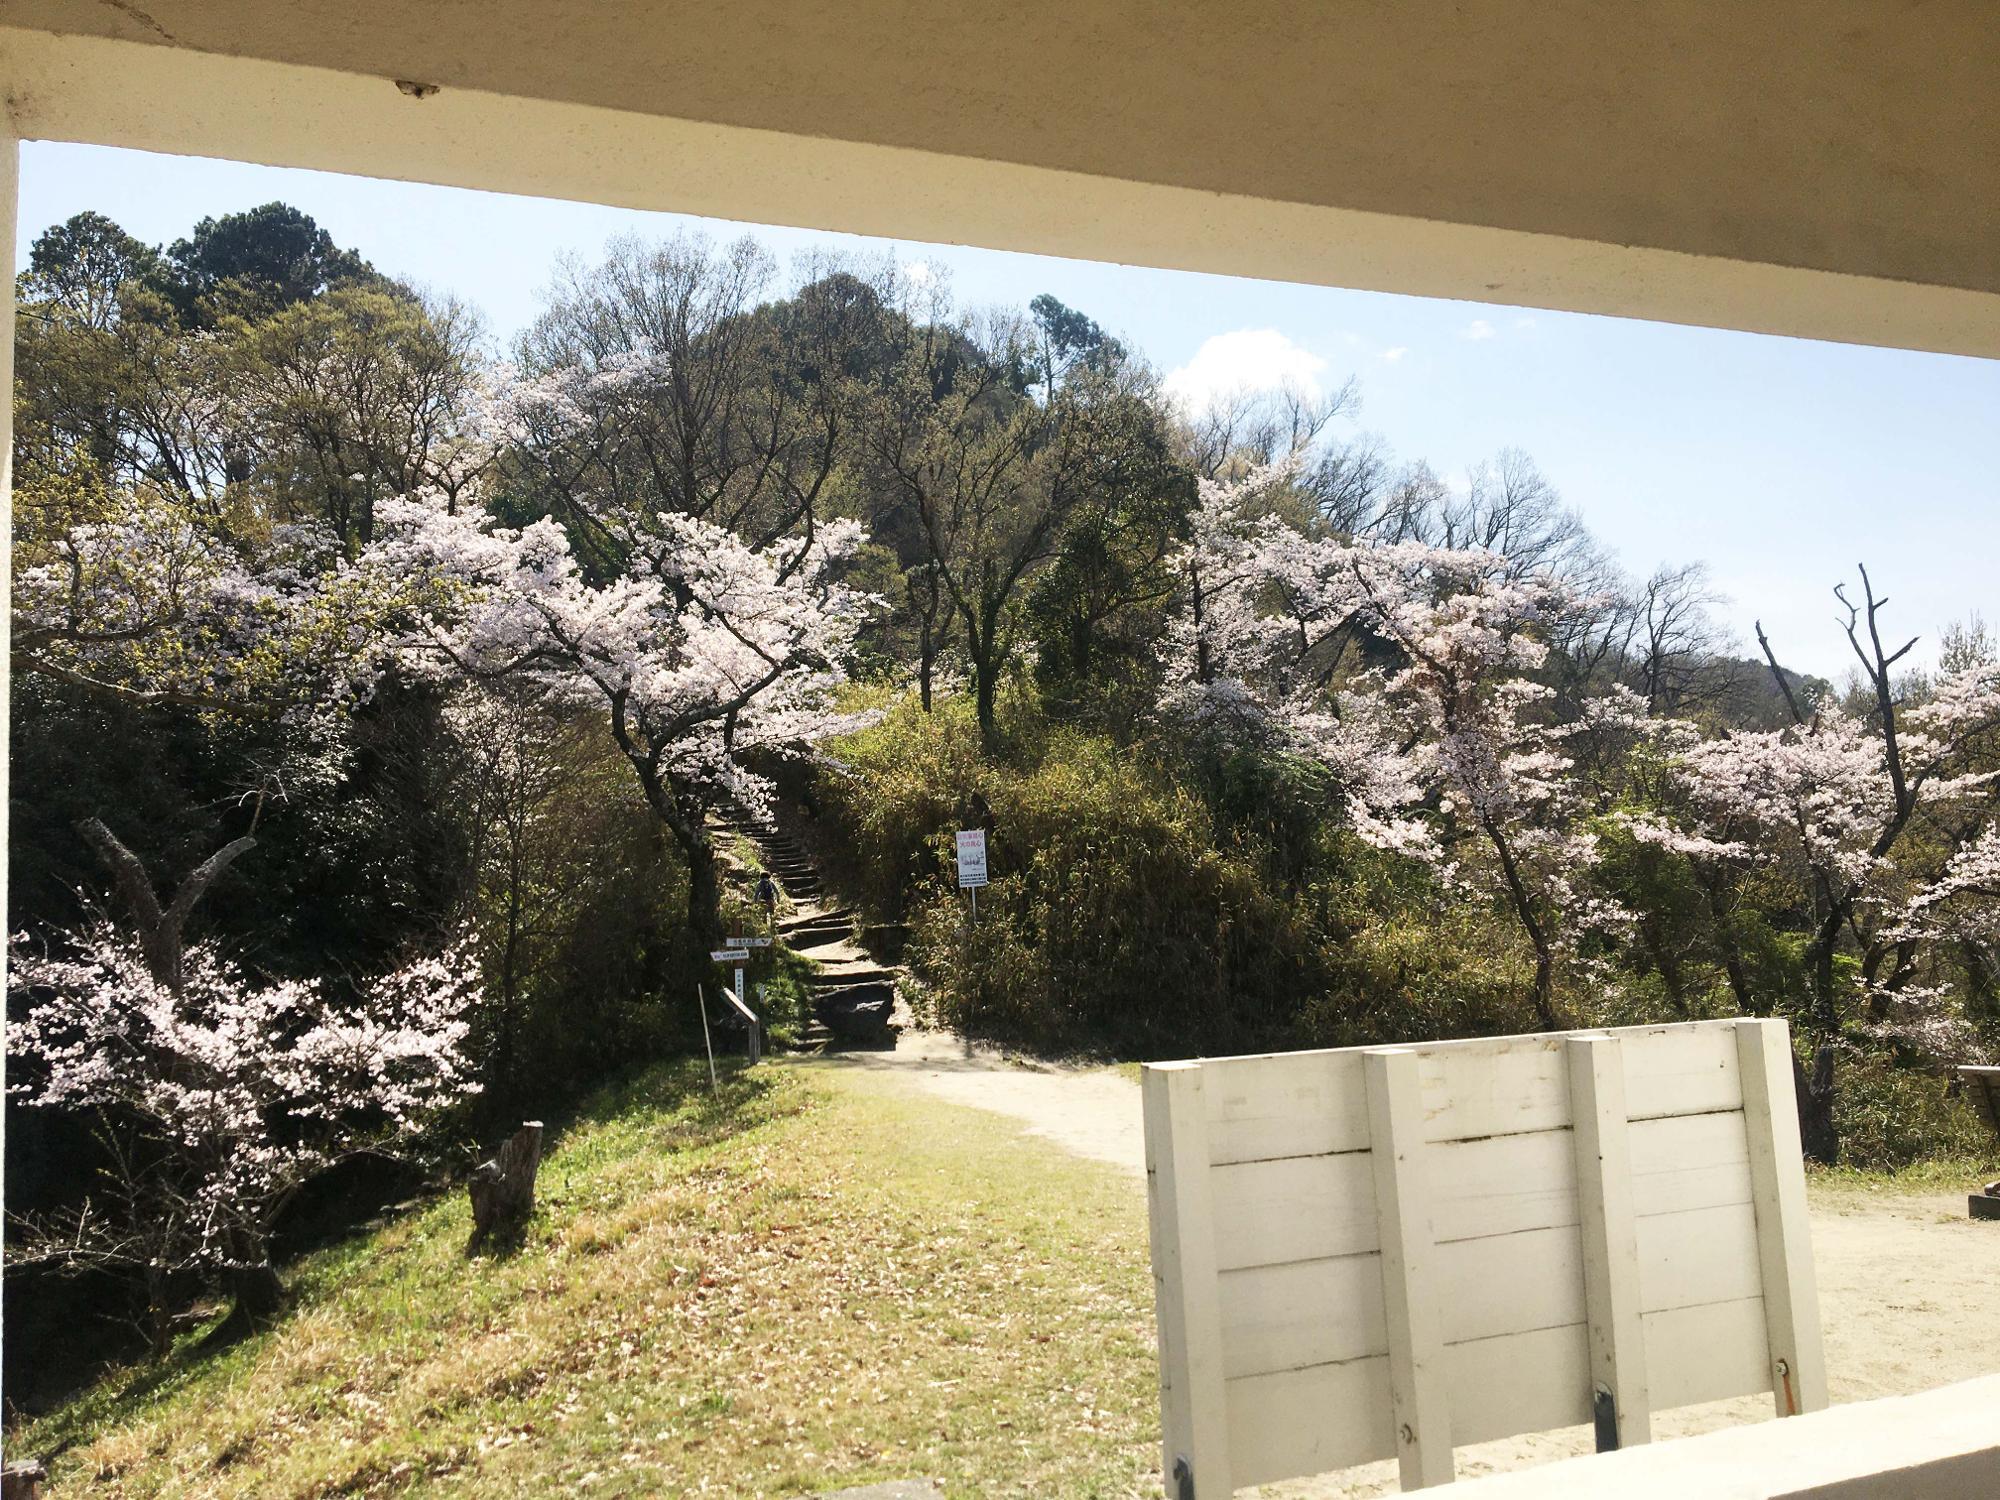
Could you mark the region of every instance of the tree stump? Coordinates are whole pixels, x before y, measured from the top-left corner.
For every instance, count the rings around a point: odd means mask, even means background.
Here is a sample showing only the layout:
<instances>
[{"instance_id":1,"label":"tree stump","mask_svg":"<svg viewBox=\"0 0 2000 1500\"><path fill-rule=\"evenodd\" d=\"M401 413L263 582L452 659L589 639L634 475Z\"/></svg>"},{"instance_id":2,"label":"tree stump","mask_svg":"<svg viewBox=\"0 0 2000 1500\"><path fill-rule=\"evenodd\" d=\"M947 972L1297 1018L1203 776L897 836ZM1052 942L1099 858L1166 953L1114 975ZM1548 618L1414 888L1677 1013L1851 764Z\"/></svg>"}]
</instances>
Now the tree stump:
<instances>
[{"instance_id":1,"label":"tree stump","mask_svg":"<svg viewBox=\"0 0 2000 1500\"><path fill-rule=\"evenodd\" d=\"M494 1236L512 1236L519 1233L533 1209L535 1182L542 1150L543 1123L529 1120L507 1140L494 1157L475 1168L467 1182L475 1227L467 1249L474 1249Z\"/></svg>"},{"instance_id":2,"label":"tree stump","mask_svg":"<svg viewBox=\"0 0 2000 1500\"><path fill-rule=\"evenodd\" d=\"M0 1472L0 1500L42 1500L47 1472L41 1464L32 1462L7 1464Z\"/></svg>"}]
</instances>

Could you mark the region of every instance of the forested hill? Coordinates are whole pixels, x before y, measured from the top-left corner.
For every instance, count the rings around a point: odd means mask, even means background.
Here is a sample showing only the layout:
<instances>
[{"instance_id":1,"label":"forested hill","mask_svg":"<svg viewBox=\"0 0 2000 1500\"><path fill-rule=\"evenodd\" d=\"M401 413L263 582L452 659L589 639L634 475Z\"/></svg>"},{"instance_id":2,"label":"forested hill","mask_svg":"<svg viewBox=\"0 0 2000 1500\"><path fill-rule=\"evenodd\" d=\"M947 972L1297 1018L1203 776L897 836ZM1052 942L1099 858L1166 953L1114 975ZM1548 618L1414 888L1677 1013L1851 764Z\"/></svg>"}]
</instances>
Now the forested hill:
<instances>
[{"instance_id":1,"label":"forested hill","mask_svg":"<svg viewBox=\"0 0 2000 1500\"><path fill-rule=\"evenodd\" d=\"M910 997L929 1018L1042 1049L1156 1056L1744 1013L1791 1019L1813 1153L1891 1165L1961 1137L1943 1070L2000 1042L2000 652L1973 620L1913 662L1884 598L1922 579L1823 580L1857 667L1838 687L1787 669L1801 642L1730 639L1698 557L1623 570L1523 453L1505 451L1457 482L1357 431L1358 390L1258 394L1193 410L1169 401L1144 353L1048 295L1021 309L965 309L937 276L827 253L782 274L757 241L625 241L557 275L541 318L505 350L462 302L405 286L276 203L203 221L159 248L90 213L43 232L19 281L12 658L14 1022L7 1174L17 1275L82 1260L91 1298L164 1341L189 1299L223 1287L253 1321L285 1297L275 1266L304 1238L408 1187L369 1162L453 1159L523 1113L557 1111L618 1070L700 1046L693 994L724 934L760 921L724 818L779 816L911 974ZM986 829L994 878L971 925L950 874L951 833ZM784 960L763 972L778 1022L806 991ZM31 1299L8 1297L10 1363Z\"/></svg>"}]
</instances>

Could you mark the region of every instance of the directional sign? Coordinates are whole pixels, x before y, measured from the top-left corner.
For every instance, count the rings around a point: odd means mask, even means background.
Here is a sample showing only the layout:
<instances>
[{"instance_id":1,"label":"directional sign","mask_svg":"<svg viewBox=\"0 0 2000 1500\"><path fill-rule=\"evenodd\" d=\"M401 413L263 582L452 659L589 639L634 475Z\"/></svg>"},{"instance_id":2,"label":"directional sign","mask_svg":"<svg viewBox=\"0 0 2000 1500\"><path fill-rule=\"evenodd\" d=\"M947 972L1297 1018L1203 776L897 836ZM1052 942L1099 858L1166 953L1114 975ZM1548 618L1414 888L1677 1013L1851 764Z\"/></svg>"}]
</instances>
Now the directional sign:
<instances>
[{"instance_id":1,"label":"directional sign","mask_svg":"<svg viewBox=\"0 0 2000 1500\"><path fill-rule=\"evenodd\" d=\"M711 950L710 955L712 960L721 963L739 963L746 962L750 956L747 950L739 948L733 948L722 950Z\"/></svg>"},{"instance_id":2,"label":"directional sign","mask_svg":"<svg viewBox=\"0 0 2000 1500\"><path fill-rule=\"evenodd\" d=\"M958 884L961 888L976 888L988 885L986 835L982 828L956 832L956 845Z\"/></svg>"},{"instance_id":3,"label":"directional sign","mask_svg":"<svg viewBox=\"0 0 2000 1500\"><path fill-rule=\"evenodd\" d=\"M726 938L726 945L733 949L764 948L772 945L772 940L769 936L743 937L734 936Z\"/></svg>"}]
</instances>

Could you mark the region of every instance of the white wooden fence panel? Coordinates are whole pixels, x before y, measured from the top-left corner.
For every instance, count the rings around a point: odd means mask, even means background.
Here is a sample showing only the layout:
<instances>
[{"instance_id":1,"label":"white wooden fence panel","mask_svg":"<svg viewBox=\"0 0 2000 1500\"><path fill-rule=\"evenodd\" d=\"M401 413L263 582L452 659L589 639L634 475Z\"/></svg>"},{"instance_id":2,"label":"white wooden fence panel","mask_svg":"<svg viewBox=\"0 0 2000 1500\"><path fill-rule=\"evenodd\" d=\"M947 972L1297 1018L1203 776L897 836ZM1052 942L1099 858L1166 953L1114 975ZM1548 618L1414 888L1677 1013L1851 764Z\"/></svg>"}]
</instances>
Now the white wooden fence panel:
<instances>
[{"instance_id":1,"label":"white wooden fence panel","mask_svg":"<svg viewBox=\"0 0 2000 1500\"><path fill-rule=\"evenodd\" d=\"M1630 1121L1627 1132L1633 1179L1634 1213L1640 1216L1752 1201L1748 1146L1742 1111L1732 1111Z\"/></svg>"},{"instance_id":2,"label":"white wooden fence panel","mask_svg":"<svg viewBox=\"0 0 2000 1500\"><path fill-rule=\"evenodd\" d=\"M1588 1349L1585 1326L1579 1323L1452 1345L1447 1352L1453 1444L1474 1443L1521 1433L1586 1423L1591 1419Z\"/></svg>"},{"instance_id":3,"label":"white wooden fence panel","mask_svg":"<svg viewBox=\"0 0 2000 1500\"><path fill-rule=\"evenodd\" d=\"M1405 1049L1371 1049L1362 1053L1369 1114L1380 1239L1380 1287L1385 1306L1391 1399L1401 1486L1406 1489L1452 1481L1454 1473L1437 1251L1432 1235L1425 1177L1419 1166L1425 1129L1418 1054Z\"/></svg>"},{"instance_id":4,"label":"white wooden fence panel","mask_svg":"<svg viewBox=\"0 0 2000 1500\"><path fill-rule=\"evenodd\" d=\"M1225 1374L1232 1379L1387 1354L1379 1254L1369 1253L1224 1272L1219 1281L1223 1325L1230 1333L1225 1349Z\"/></svg>"},{"instance_id":5,"label":"white wooden fence panel","mask_svg":"<svg viewBox=\"0 0 2000 1500\"><path fill-rule=\"evenodd\" d=\"M1244 1486L1399 1455L1407 1488L1452 1477L1451 1445L1591 1420L1594 1387L1613 1390L1624 1441L1644 1441L1649 1411L1790 1384L1779 1409L1810 1410L1825 1399L1786 1040L1781 1024L1715 1023L1234 1058L1148 1068L1146 1095L1167 1472L1186 1459L1201 1500Z\"/></svg>"},{"instance_id":6,"label":"white wooden fence panel","mask_svg":"<svg viewBox=\"0 0 2000 1500\"><path fill-rule=\"evenodd\" d=\"M1394 1426L1386 1355L1231 1381L1227 1390L1227 1426L1233 1462L1233 1484L1247 1486L1385 1459L1394 1453ZM1197 1490L1197 1500L1206 1500L1207 1492Z\"/></svg>"},{"instance_id":7,"label":"white wooden fence panel","mask_svg":"<svg viewBox=\"0 0 2000 1500\"><path fill-rule=\"evenodd\" d=\"M1569 1129L1431 1143L1423 1154L1435 1238L1441 1242L1577 1224L1577 1193Z\"/></svg>"},{"instance_id":8,"label":"white wooden fence panel","mask_svg":"<svg viewBox=\"0 0 2000 1500\"><path fill-rule=\"evenodd\" d=\"M1655 1410L1763 1392L1771 1386L1766 1357L1763 1298L1753 1298L1652 1312L1643 1315L1650 1387Z\"/></svg>"},{"instance_id":9,"label":"white wooden fence panel","mask_svg":"<svg viewBox=\"0 0 2000 1500\"><path fill-rule=\"evenodd\" d=\"M1638 1120L1741 1109L1742 1088L1732 1021L1664 1026L1614 1029L1606 1033L1619 1042L1625 1065L1626 1102L1629 1120Z\"/></svg>"},{"instance_id":10,"label":"white wooden fence panel","mask_svg":"<svg viewBox=\"0 0 2000 1500\"><path fill-rule=\"evenodd\" d=\"M1828 1400L1807 1215L1793 1074L1796 1066L1784 1022L1766 1020L1740 1023L1737 1032L1743 1075L1744 1104L1767 1331L1767 1362L1777 1415L1786 1416L1823 1408Z\"/></svg>"},{"instance_id":11,"label":"white wooden fence panel","mask_svg":"<svg viewBox=\"0 0 2000 1500\"><path fill-rule=\"evenodd\" d=\"M1443 1045L1418 1052L1426 1139L1436 1141L1489 1137L1557 1129L1569 1123L1568 1082L1559 1037L1534 1036L1489 1039Z\"/></svg>"},{"instance_id":12,"label":"white wooden fence panel","mask_svg":"<svg viewBox=\"0 0 2000 1500\"><path fill-rule=\"evenodd\" d=\"M1647 1377L1639 1284L1639 1263L1622 1043L1608 1037L1573 1037L1566 1040L1573 1108L1574 1169L1577 1177L1590 1378L1594 1398L1609 1400L1614 1440L1621 1446L1649 1441L1651 1401Z\"/></svg>"},{"instance_id":13,"label":"white wooden fence panel","mask_svg":"<svg viewBox=\"0 0 2000 1500\"><path fill-rule=\"evenodd\" d=\"M1436 1286L1443 1305L1444 1339L1451 1344L1580 1323L1585 1319L1581 1240L1576 1225L1438 1244Z\"/></svg>"},{"instance_id":14,"label":"white wooden fence panel","mask_svg":"<svg viewBox=\"0 0 2000 1500\"><path fill-rule=\"evenodd\" d=\"M1336 1050L1267 1055L1219 1060L1203 1064L1215 1074L1217 1087L1207 1100L1210 1158L1216 1165L1367 1149L1370 1139L1358 1051Z\"/></svg>"},{"instance_id":15,"label":"white wooden fence panel","mask_svg":"<svg viewBox=\"0 0 2000 1500\"><path fill-rule=\"evenodd\" d=\"M1366 1151L1226 1164L1210 1172L1218 1265L1224 1270L1346 1255L1376 1250L1379 1244L1371 1156Z\"/></svg>"},{"instance_id":16,"label":"white wooden fence panel","mask_svg":"<svg viewBox=\"0 0 2000 1500\"><path fill-rule=\"evenodd\" d=\"M1761 1295L1755 1214L1749 1204L1738 1204L1676 1213L1644 1216L1637 1220L1641 1306L1645 1313Z\"/></svg>"},{"instance_id":17,"label":"white wooden fence panel","mask_svg":"<svg viewBox=\"0 0 2000 1500\"><path fill-rule=\"evenodd\" d=\"M1199 1066L1172 1064L1146 1068L1142 1080L1148 1167L1149 1206L1163 1406L1163 1470L1172 1484L1177 1465L1187 1465L1196 1494L1227 1495L1233 1487L1223 1368L1224 1333L1221 1323L1205 1126L1204 1079Z\"/></svg>"}]
</instances>

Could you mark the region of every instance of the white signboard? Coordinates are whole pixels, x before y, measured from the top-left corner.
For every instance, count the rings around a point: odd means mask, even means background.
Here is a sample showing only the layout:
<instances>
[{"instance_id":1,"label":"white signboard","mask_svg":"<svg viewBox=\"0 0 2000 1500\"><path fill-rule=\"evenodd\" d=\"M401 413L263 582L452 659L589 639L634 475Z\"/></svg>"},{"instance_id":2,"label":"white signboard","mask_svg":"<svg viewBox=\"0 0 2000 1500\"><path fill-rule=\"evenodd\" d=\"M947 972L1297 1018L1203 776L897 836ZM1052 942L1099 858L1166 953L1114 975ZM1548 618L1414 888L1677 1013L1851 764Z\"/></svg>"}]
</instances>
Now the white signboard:
<instances>
[{"instance_id":1,"label":"white signboard","mask_svg":"<svg viewBox=\"0 0 2000 1500\"><path fill-rule=\"evenodd\" d=\"M768 936L743 937L734 936L726 938L726 946L733 949L765 948L772 945L772 939Z\"/></svg>"},{"instance_id":2,"label":"white signboard","mask_svg":"<svg viewBox=\"0 0 2000 1500\"><path fill-rule=\"evenodd\" d=\"M982 828L956 832L956 845L958 884L961 888L976 888L988 885L986 835Z\"/></svg>"},{"instance_id":3,"label":"white signboard","mask_svg":"<svg viewBox=\"0 0 2000 1500\"><path fill-rule=\"evenodd\" d=\"M711 950L711 959L719 963L742 963L747 961L750 955L744 948L729 948L724 950Z\"/></svg>"}]
</instances>

